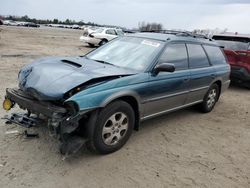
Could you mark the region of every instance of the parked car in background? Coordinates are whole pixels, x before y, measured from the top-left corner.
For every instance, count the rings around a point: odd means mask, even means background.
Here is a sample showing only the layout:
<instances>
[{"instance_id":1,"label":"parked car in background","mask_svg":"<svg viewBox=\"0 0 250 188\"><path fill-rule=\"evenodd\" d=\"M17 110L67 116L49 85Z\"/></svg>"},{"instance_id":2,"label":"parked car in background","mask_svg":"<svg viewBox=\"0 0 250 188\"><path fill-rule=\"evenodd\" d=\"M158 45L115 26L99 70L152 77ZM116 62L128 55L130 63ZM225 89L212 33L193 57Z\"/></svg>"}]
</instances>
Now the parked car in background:
<instances>
[{"instance_id":1,"label":"parked car in background","mask_svg":"<svg viewBox=\"0 0 250 188\"><path fill-rule=\"evenodd\" d=\"M92 47L96 46L100 45L99 46L103 45L109 41L119 36L123 36L124 34L122 30L121 29L107 28L100 28L96 30L87 34L87 35L88 36L84 35L80 37L80 41L84 42L88 44Z\"/></svg>"},{"instance_id":2,"label":"parked car in background","mask_svg":"<svg viewBox=\"0 0 250 188\"><path fill-rule=\"evenodd\" d=\"M250 35L229 34L221 34L219 35L215 35L214 34L213 39L217 41L218 44L224 47L224 51L231 66L231 80L234 82L239 83L244 86L250 88Z\"/></svg>"},{"instance_id":3,"label":"parked car in background","mask_svg":"<svg viewBox=\"0 0 250 188\"><path fill-rule=\"evenodd\" d=\"M35 123L33 114L42 115L47 118L47 125L51 134L62 142L61 153L66 154L73 153L86 143L89 149L105 154L116 151L124 145L132 134L133 129L138 130L141 121L193 105L198 105L201 111L205 113L212 111L221 94L227 89L230 83L229 77L230 68L220 47L212 40L181 32L166 31L162 33L140 33L119 37L83 56L73 57L55 57L42 59L22 68L18 74L19 88L7 89L3 106L5 110L9 110L17 103L21 109L28 110L23 114L14 114L8 118L9 121L27 127L32 127ZM110 29L102 29L107 32Z\"/></svg>"},{"instance_id":4,"label":"parked car in background","mask_svg":"<svg viewBox=\"0 0 250 188\"><path fill-rule=\"evenodd\" d=\"M13 26L18 26L18 23L16 21L10 20L4 20L3 23L4 25Z\"/></svg>"},{"instance_id":5,"label":"parked car in background","mask_svg":"<svg viewBox=\"0 0 250 188\"><path fill-rule=\"evenodd\" d=\"M38 24L36 24L32 22L24 22L23 26L28 27L40 27L40 25Z\"/></svg>"},{"instance_id":6,"label":"parked car in background","mask_svg":"<svg viewBox=\"0 0 250 188\"><path fill-rule=\"evenodd\" d=\"M83 37L87 37L90 33L92 33L99 28L92 26L83 26L81 27L83 30L83 34L80 38L81 43L82 42L86 42L83 40L85 38Z\"/></svg>"},{"instance_id":7,"label":"parked car in background","mask_svg":"<svg viewBox=\"0 0 250 188\"><path fill-rule=\"evenodd\" d=\"M75 24L73 26L72 24L72 29L80 29L80 26Z\"/></svg>"}]
</instances>

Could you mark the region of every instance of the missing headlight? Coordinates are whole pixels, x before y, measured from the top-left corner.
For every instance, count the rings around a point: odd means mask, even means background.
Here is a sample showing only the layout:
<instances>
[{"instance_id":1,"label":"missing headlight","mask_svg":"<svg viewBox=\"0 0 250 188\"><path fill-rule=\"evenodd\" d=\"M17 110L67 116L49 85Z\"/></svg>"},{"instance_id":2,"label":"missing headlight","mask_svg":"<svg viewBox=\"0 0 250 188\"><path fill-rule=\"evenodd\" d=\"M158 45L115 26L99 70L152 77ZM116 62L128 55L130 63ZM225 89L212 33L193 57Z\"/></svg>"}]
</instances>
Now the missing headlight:
<instances>
[{"instance_id":1,"label":"missing headlight","mask_svg":"<svg viewBox=\"0 0 250 188\"><path fill-rule=\"evenodd\" d=\"M78 106L75 102L71 101L67 102L64 104L65 107L68 111L69 115L73 115L77 114L78 110L79 112L79 107Z\"/></svg>"}]
</instances>

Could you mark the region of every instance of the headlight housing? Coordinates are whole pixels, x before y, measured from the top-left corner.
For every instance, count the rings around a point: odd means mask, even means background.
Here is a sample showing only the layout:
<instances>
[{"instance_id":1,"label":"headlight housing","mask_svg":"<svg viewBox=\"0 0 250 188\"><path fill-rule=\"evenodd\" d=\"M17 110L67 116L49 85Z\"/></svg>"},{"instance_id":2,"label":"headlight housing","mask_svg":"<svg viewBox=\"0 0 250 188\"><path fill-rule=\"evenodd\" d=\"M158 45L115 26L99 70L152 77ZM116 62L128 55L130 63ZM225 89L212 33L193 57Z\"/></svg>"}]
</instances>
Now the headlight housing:
<instances>
[{"instance_id":1,"label":"headlight housing","mask_svg":"<svg viewBox=\"0 0 250 188\"><path fill-rule=\"evenodd\" d=\"M64 105L66 109L67 109L69 114L72 115L73 115L77 114L79 110L79 106L77 105L78 104L73 101L69 101L64 104Z\"/></svg>"}]
</instances>

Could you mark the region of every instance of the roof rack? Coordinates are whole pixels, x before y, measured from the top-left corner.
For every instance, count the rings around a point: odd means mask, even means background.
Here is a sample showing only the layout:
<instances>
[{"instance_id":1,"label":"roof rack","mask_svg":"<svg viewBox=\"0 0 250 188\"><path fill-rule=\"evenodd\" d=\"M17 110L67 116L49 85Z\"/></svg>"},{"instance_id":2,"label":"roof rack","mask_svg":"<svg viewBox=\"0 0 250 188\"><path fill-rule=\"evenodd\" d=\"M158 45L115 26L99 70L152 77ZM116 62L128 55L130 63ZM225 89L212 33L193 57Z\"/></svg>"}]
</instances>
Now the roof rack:
<instances>
[{"instance_id":1,"label":"roof rack","mask_svg":"<svg viewBox=\"0 0 250 188\"><path fill-rule=\"evenodd\" d=\"M212 39L204 35L200 34L195 34L191 32L187 31L171 30L151 30L149 31L141 31L144 32L151 32L158 33L169 34L173 34L177 36L189 36L195 38L200 38L207 39L211 41L212 41Z\"/></svg>"}]
</instances>

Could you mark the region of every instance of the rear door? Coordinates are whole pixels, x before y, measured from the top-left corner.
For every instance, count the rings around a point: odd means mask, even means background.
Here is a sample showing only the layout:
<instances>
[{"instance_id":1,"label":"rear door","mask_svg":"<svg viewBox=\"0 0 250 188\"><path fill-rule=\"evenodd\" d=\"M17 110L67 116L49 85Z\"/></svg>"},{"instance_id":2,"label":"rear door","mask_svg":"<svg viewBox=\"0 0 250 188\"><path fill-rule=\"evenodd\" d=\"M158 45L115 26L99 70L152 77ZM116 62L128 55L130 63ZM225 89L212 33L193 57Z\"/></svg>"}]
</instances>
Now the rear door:
<instances>
[{"instance_id":1,"label":"rear door","mask_svg":"<svg viewBox=\"0 0 250 188\"><path fill-rule=\"evenodd\" d=\"M211 65L205 52L201 44L187 44L188 53L189 59L190 81L190 91L188 95L187 102L188 103L192 103L197 102L203 100L203 99L205 95L208 90L211 83L216 76L215 70L212 65Z\"/></svg>"},{"instance_id":2,"label":"rear door","mask_svg":"<svg viewBox=\"0 0 250 188\"><path fill-rule=\"evenodd\" d=\"M184 105L186 100L188 91L189 79L190 74L188 69L188 65L187 52L185 44L181 43L174 43L176 44L171 44L167 46L165 50L161 56L158 62L165 62L174 64L176 68L176 71L172 73L168 72L161 72L157 75L150 75L148 88L146 92L147 98L145 102L145 109L146 116L150 116L158 114L163 113L174 108Z\"/></svg>"}]
</instances>

